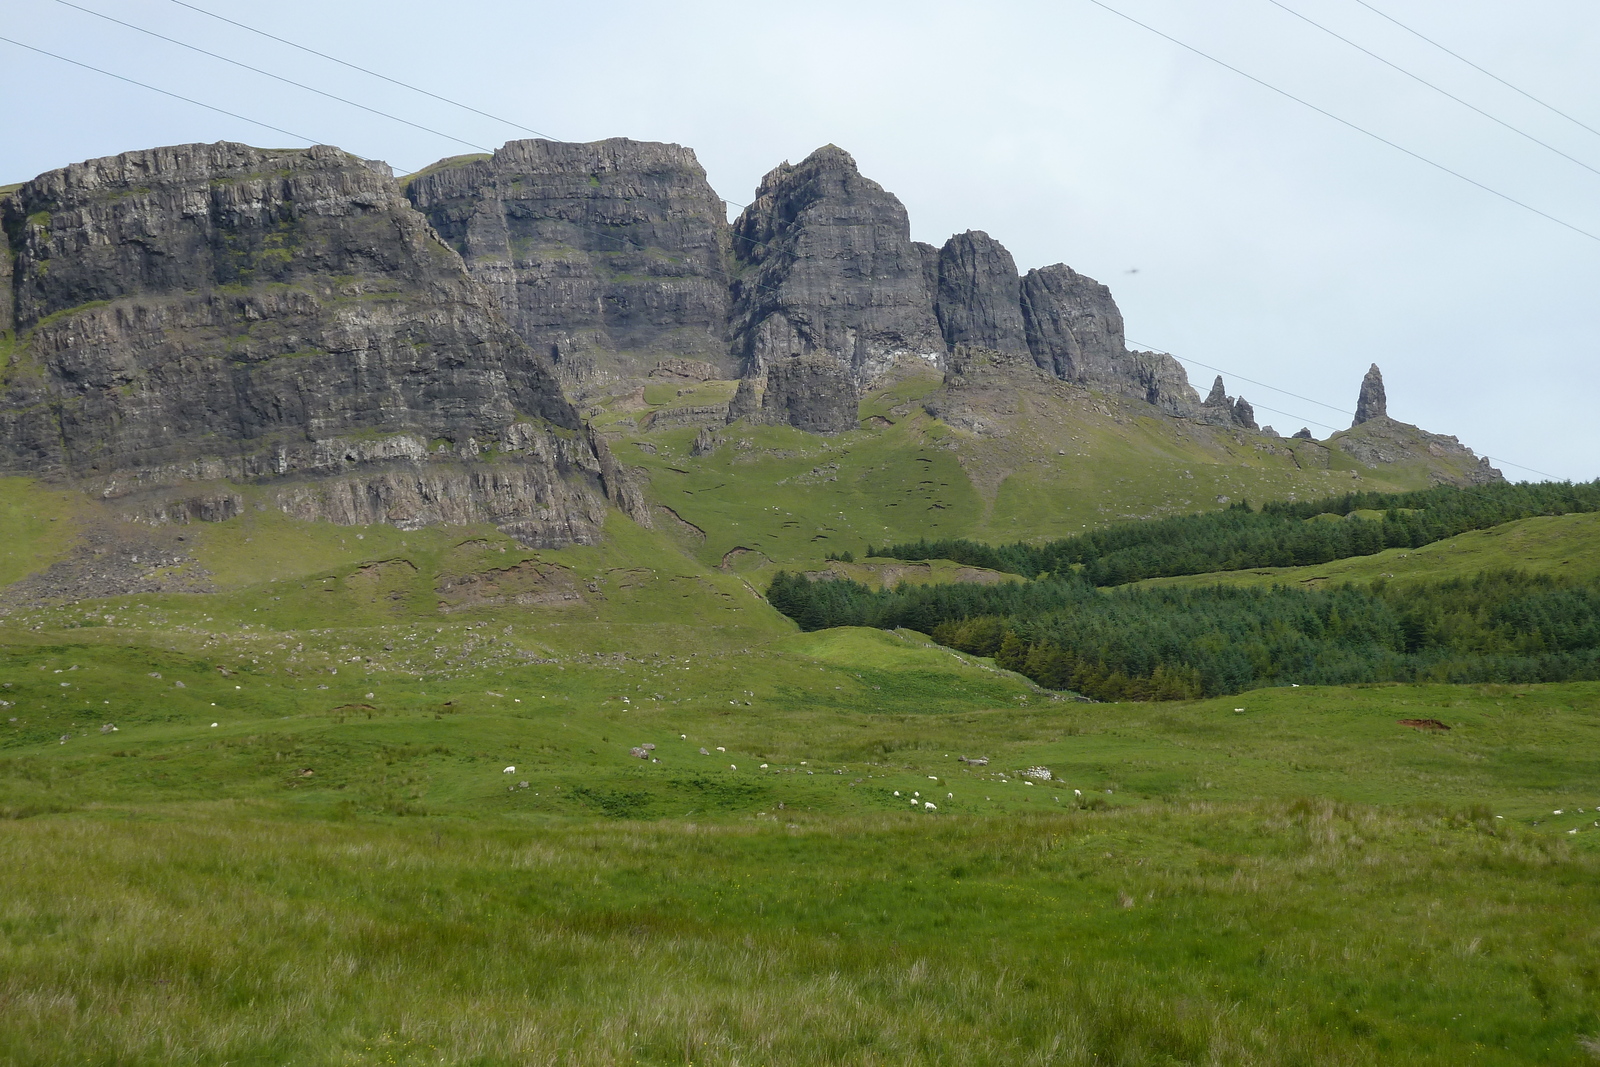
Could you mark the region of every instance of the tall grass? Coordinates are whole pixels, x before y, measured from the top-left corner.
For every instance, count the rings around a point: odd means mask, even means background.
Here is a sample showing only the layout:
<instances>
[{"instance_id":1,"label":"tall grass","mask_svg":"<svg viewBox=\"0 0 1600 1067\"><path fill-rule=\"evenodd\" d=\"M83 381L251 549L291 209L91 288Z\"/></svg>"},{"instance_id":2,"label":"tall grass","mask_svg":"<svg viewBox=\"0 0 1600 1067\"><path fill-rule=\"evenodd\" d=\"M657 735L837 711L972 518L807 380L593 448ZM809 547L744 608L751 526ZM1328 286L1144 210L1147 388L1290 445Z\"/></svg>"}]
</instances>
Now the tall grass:
<instances>
[{"instance_id":1,"label":"tall grass","mask_svg":"<svg viewBox=\"0 0 1600 1067\"><path fill-rule=\"evenodd\" d=\"M706 825L677 822L532 824L509 820L302 821L248 804L38 818L0 823L0 1061L9 1064L395 1063L552 1064L1287 1064L1582 1063L1580 1035L1594 1032L1600 858L1474 814L1403 813L1311 801L1285 804L1153 807L1048 816L914 822L888 817Z\"/></svg>"}]
</instances>

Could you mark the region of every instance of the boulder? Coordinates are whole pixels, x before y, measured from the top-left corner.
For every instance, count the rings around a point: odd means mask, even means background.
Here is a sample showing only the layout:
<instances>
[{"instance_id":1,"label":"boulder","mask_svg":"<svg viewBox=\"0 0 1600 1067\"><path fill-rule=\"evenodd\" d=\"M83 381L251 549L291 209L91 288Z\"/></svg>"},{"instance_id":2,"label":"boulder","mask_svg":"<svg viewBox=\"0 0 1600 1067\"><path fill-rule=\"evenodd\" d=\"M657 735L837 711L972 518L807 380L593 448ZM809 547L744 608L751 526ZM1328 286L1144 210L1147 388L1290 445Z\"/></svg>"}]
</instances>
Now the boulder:
<instances>
[{"instance_id":1,"label":"boulder","mask_svg":"<svg viewBox=\"0 0 1600 1067\"><path fill-rule=\"evenodd\" d=\"M854 377L845 365L825 353L809 353L769 361L761 390L759 421L770 424L787 425L812 433L834 433L857 429L859 421L859 397Z\"/></svg>"}]
</instances>

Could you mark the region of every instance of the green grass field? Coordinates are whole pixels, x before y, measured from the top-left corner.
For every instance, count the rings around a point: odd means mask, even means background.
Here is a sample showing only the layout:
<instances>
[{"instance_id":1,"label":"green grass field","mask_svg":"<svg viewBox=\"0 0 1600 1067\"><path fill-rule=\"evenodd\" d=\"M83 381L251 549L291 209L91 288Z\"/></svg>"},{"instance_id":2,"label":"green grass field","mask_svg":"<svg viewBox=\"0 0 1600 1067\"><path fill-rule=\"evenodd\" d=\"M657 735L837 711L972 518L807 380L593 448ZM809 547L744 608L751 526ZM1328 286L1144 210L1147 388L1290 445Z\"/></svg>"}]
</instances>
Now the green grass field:
<instances>
[{"instance_id":1,"label":"green grass field","mask_svg":"<svg viewBox=\"0 0 1600 1067\"><path fill-rule=\"evenodd\" d=\"M9 642L1 670L9 716L0 763L0 958L0 1055L6 1063L1374 1063L1579 1063L1599 1026L1596 913L1600 868L1600 685L1272 690L1195 704L1088 705L1059 699L915 635L849 630L785 636L750 651L633 656L570 654L553 661L409 676L362 662L298 676L221 655L152 650L94 626ZM1408 729L1399 718L1442 719L1449 732ZM648 742L655 763L628 754Z\"/></svg>"},{"instance_id":2,"label":"green grass field","mask_svg":"<svg viewBox=\"0 0 1600 1067\"><path fill-rule=\"evenodd\" d=\"M890 427L820 440L773 427L728 440L705 462L685 463L693 428L649 434L648 470L659 509L657 530L613 518L605 544L528 551L490 528L337 528L249 510L243 518L186 528L181 571L210 590L40 604L0 592L0 1064L1582 1064L1600 1057L1600 684L1264 689L1210 702L1085 704L909 632L839 629L803 634L759 597L777 566L820 568L826 552L927 532L974 533L1028 517L1042 488L1005 503L1012 475L935 446L953 432L915 411ZM1323 580L1593 567L1593 515L1529 521L1432 545L1314 569ZM0 482L1 579L14 581L66 557L92 528L69 495ZM868 582L979 580L993 576L944 562L832 564ZM1256 486L1294 477L1264 457ZM1248 463L1205 492L1258 478ZM1400 720L1438 720L1449 730L1415 729ZM1298 581L1254 572L1219 580ZM1105 505L1075 503L1082 524Z\"/></svg>"}]
</instances>

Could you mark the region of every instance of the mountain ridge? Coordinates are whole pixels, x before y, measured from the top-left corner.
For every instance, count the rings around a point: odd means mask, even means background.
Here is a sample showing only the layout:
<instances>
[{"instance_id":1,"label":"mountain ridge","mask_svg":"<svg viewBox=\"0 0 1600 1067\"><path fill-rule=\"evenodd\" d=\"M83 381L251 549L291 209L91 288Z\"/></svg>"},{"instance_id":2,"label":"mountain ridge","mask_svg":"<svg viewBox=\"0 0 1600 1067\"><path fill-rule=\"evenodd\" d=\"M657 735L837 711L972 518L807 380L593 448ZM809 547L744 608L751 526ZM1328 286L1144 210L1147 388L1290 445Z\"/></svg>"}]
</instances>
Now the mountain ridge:
<instances>
[{"instance_id":1,"label":"mountain ridge","mask_svg":"<svg viewBox=\"0 0 1600 1067\"><path fill-rule=\"evenodd\" d=\"M1379 397L1365 421L1325 442L1295 442L1258 427L1249 403L1218 386L1202 402L1173 356L1129 350L1111 290L1062 263L1019 273L1009 251L982 231L964 231L939 248L911 240L905 207L834 145L773 169L733 225L690 148L616 138L587 144L515 140L489 156L452 157L398 183L386 167L327 146L269 151L225 142L130 152L51 171L0 197L6 249L1 261L0 469L79 488L130 520L157 524L226 519L248 506L348 524L490 523L533 546L593 542L611 505L648 526L671 494L648 469L611 454L618 441L643 450L679 426L712 435L685 460L704 463L720 427L779 425L821 435L880 434L914 409L875 400L919 381L917 437L933 433L989 498L1017 465L1123 464L1115 453L1067 454L1082 419L1154 420L1175 471L1201 436L1223 451L1284 458L1295 469L1327 470L1331 448L1374 474L1376 488L1414 486L1417 476L1465 485L1500 475L1456 441L1388 419Z\"/></svg>"}]
</instances>

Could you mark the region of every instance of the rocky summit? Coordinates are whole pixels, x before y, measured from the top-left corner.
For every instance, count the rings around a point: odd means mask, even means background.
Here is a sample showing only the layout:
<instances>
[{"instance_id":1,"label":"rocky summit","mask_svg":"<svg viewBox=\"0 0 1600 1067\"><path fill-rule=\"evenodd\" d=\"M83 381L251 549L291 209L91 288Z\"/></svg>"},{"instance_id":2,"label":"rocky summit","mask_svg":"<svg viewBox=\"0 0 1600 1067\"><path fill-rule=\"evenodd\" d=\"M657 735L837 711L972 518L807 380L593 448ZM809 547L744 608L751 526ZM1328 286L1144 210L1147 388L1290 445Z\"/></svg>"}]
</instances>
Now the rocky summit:
<instances>
[{"instance_id":1,"label":"rocky summit","mask_svg":"<svg viewBox=\"0 0 1600 1067\"><path fill-rule=\"evenodd\" d=\"M1062 263L1022 271L999 240L971 229L937 247L912 240L906 208L832 144L770 171L733 224L691 149L619 138L584 144L516 140L490 155L445 159L399 185L386 167L329 147L268 151L228 142L137 151L54 170L0 194L0 473L38 476L89 492L124 518L157 523L226 518L252 508L348 524L491 523L532 546L596 542L610 504L649 524L645 487L610 452L634 434L782 425L816 435L884 431L917 412L944 422L940 447L962 451L973 484L997 488L1020 463L1022 441L1042 457L1067 457L1074 419L1155 420L1178 457L1201 442L1322 470L1332 448L1370 469L1403 467L1458 484L1500 477L1457 442L1389 419L1378 368L1363 382L1355 427L1314 448L1285 447L1219 379L1203 402L1173 356L1128 349L1122 315L1108 287ZM971 451L977 440L1010 441L986 459ZM918 403L888 392L915 378Z\"/></svg>"}]
</instances>

